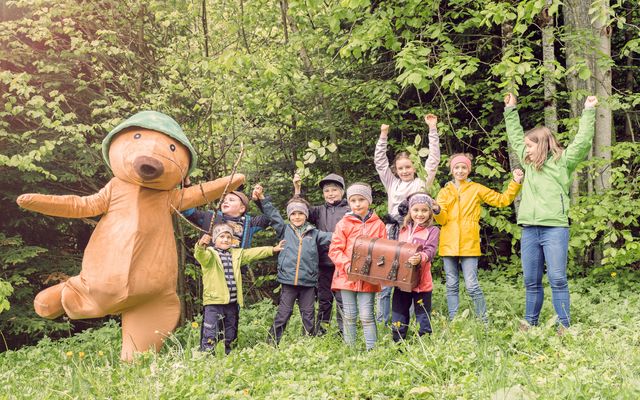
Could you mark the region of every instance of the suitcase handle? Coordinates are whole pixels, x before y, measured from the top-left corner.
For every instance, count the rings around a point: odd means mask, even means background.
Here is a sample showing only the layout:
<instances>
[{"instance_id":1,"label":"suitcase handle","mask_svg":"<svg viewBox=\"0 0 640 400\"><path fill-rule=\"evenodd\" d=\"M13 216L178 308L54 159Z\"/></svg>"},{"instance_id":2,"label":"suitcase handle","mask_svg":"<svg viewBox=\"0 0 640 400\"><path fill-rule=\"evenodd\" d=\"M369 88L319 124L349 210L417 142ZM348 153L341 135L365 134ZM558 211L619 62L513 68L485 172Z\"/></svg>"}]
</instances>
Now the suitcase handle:
<instances>
[{"instance_id":1,"label":"suitcase handle","mask_svg":"<svg viewBox=\"0 0 640 400\"><path fill-rule=\"evenodd\" d=\"M372 262L372 256L374 245L378 238L373 238L369 243L368 247L367 256L365 260L361 270L361 274L365 275L369 275L370 269Z\"/></svg>"},{"instance_id":2,"label":"suitcase handle","mask_svg":"<svg viewBox=\"0 0 640 400\"><path fill-rule=\"evenodd\" d=\"M396 244L396 249L395 253L394 260L390 269L390 271L387 277L388 280L396 281L400 262L399 260L402 247L405 243L406 242L400 242L397 246Z\"/></svg>"}]
</instances>

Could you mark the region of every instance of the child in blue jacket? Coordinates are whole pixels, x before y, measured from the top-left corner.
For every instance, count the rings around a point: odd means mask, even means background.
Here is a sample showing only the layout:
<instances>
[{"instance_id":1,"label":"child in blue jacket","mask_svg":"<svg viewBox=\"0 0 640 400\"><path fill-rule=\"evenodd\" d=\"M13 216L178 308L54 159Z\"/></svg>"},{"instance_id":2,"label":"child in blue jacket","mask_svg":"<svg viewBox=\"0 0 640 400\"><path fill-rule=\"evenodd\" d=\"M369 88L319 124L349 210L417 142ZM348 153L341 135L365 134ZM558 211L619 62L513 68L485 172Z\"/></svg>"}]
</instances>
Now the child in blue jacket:
<instances>
[{"instance_id":1,"label":"child in blue jacket","mask_svg":"<svg viewBox=\"0 0 640 400\"><path fill-rule=\"evenodd\" d=\"M277 233L279 239L284 239L285 243L284 248L278 258L278 266L277 279L281 286L280 300L274 322L269 332L269 341L278 344L293 312L294 305L297 299L305 332L310 335L314 335L314 318L315 288L318 282L319 266L319 248L330 245L332 233L321 231L306 221L309 215L309 204L303 198L292 198L287 205L287 214L290 224L286 224L278 212L270 203L263 204L265 214L270 215L274 222L273 226Z\"/></svg>"}]
</instances>

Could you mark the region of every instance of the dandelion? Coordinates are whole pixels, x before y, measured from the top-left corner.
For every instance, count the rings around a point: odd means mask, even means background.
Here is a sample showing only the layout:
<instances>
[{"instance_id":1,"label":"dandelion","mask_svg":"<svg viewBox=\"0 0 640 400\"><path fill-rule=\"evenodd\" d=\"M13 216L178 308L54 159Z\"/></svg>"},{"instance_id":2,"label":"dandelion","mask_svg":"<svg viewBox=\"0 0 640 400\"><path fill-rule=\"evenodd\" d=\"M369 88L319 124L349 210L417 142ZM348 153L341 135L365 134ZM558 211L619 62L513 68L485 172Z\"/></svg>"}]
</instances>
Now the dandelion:
<instances>
[{"instance_id":1,"label":"dandelion","mask_svg":"<svg viewBox=\"0 0 640 400\"><path fill-rule=\"evenodd\" d=\"M194 321L194 322L191 323L191 327L195 329L196 328L198 328L198 323Z\"/></svg>"},{"instance_id":2,"label":"dandelion","mask_svg":"<svg viewBox=\"0 0 640 400\"><path fill-rule=\"evenodd\" d=\"M617 272L613 271L615 272L611 272L611 276L612 278L616 278L617 274Z\"/></svg>"},{"instance_id":3,"label":"dandelion","mask_svg":"<svg viewBox=\"0 0 640 400\"><path fill-rule=\"evenodd\" d=\"M66 354L67 357L70 358L73 356L73 351L67 351Z\"/></svg>"},{"instance_id":4,"label":"dandelion","mask_svg":"<svg viewBox=\"0 0 640 400\"><path fill-rule=\"evenodd\" d=\"M392 325L396 327L397 328L399 328L401 326L401 322L400 321L396 321L395 323L394 321Z\"/></svg>"},{"instance_id":5,"label":"dandelion","mask_svg":"<svg viewBox=\"0 0 640 400\"><path fill-rule=\"evenodd\" d=\"M423 299L418 299L417 302L418 305L423 305Z\"/></svg>"},{"instance_id":6,"label":"dandelion","mask_svg":"<svg viewBox=\"0 0 640 400\"><path fill-rule=\"evenodd\" d=\"M249 389L245 389L247 388L243 389L243 394L247 396L249 395Z\"/></svg>"},{"instance_id":7,"label":"dandelion","mask_svg":"<svg viewBox=\"0 0 640 400\"><path fill-rule=\"evenodd\" d=\"M84 358L85 354L84 352L80 351L78 354L78 356L80 359Z\"/></svg>"},{"instance_id":8,"label":"dandelion","mask_svg":"<svg viewBox=\"0 0 640 400\"><path fill-rule=\"evenodd\" d=\"M104 357L104 352L102 351L98 351L98 356L102 357L103 355Z\"/></svg>"}]
</instances>

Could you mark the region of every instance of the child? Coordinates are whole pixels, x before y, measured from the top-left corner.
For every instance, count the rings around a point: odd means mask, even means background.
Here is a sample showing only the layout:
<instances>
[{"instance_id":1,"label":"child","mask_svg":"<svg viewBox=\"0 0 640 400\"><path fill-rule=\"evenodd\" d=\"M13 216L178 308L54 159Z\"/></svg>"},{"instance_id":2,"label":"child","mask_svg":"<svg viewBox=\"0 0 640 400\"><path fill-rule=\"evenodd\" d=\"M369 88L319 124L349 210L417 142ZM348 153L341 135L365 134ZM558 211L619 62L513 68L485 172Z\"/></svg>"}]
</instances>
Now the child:
<instances>
[{"instance_id":1,"label":"child","mask_svg":"<svg viewBox=\"0 0 640 400\"><path fill-rule=\"evenodd\" d=\"M200 349L204 351L209 351L215 348L220 333L224 332L225 351L227 355L231 350L231 344L236 339L239 319L239 307L243 305L242 279L240 271L240 264L269 257L282 249L284 244L282 240L276 247L261 247L246 249L232 248L234 230L229 224L215 224L210 237L207 233L200 239L195 248L195 257L202 267L203 293L203 303L204 307ZM205 247L213 241L214 247Z\"/></svg>"},{"instance_id":2,"label":"child","mask_svg":"<svg viewBox=\"0 0 640 400\"><path fill-rule=\"evenodd\" d=\"M287 213L290 223L286 224L275 209L270 210L271 205L265 206L265 211L271 215L274 221L274 227L279 238L284 238L284 249L278 258L278 267L277 280L281 285L280 300L274 322L270 330L269 341L278 344L293 312L294 305L297 300L305 332L310 335L314 335L314 315L315 289L318 279L318 268L319 248L329 245L332 234L328 232L322 232L307 222L309 211L309 205L303 198L292 198L287 205Z\"/></svg>"},{"instance_id":3,"label":"child","mask_svg":"<svg viewBox=\"0 0 640 400\"><path fill-rule=\"evenodd\" d=\"M427 114L424 119L429 128L429 155L425 163L427 178L426 182L416 176L416 170L407 152L397 153L391 169L386 154L389 125L381 125L381 131L379 139L376 145L374 156L375 166L388 197L388 206L387 229L389 239L398 239L398 226L402 223L402 218L398 212L398 206L409 194L420 191L428 191L432 184L440 161L440 154L439 139L437 129L437 117L432 114ZM388 323L390 315L389 310L390 299L392 287L384 287L378 298L378 322Z\"/></svg>"},{"instance_id":4,"label":"child","mask_svg":"<svg viewBox=\"0 0 640 400\"><path fill-rule=\"evenodd\" d=\"M408 202L409 210L399 234L399 241L422 245L422 250L407 260L415 267L421 266L419 283L412 291L408 293L396 288L393 293L392 306L392 316L393 338L396 342L406 338L410 315L410 308L413 301L417 323L419 323L419 336L432 332L430 318L431 318L432 288L431 263L436 252L439 236L439 229L433 225L434 215L433 211L434 201L427 193L419 192L409 195Z\"/></svg>"},{"instance_id":5,"label":"child","mask_svg":"<svg viewBox=\"0 0 640 400\"><path fill-rule=\"evenodd\" d=\"M208 232L212 224L227 223L232 226L234 239L232 245L234 247L249 248L254 234L268 227L272 222L268 216L264 215L252 216L247 213L249 205L249 200L247 196L240 191L233 191L225 195L219 210L215 215L212 210L202 211L194 208L183 211L184 216L199 227L204 231ZM256 199L255 192L252 197L262 211L266 203L271 204L270 199L265 196L262 200ZM262 189L261 185L256 185L254 192L258 188Z\"/></svg>"},{"instance_id":6,"label":"child","mask_svg":"<svg viewBox=\"0 0 640 400\"><path fill-rule=\"evenodd\" d=\"M319 185L322 191L325 202L322 206L310 206L308 221L322 231L332 233L335 229L336 225L349 210L348 202L344 198L344 179L336 174L329 174L320 181ZM335 267L328 255L328 245L319 248L319 271L317 288L318 310L315 329L316 335L321 336L326 332L325 326L330 323L334 296L337 309L336 318L340 332L342 332L342 304L340 292L332 292L331 287ZM301 179L297 173L293 178L294 190L294 197L300 195L301 189Z\"/></svg>"},{"instance_id":7,"label":"child","mask_svg":"<svg viewBox=\"0 0 640 400\"><path fill-rule=\"evenodd\" d=\"M335 265L335 272L332 282L332 290L340 290L343 303L343 336L346 343L350 345L355 344L356 334L356 318L359 313L363 328L367 350L373 349L377 339L377 331L373 313L375 293L380 291L379 285L361 281L352 281L348 279L347 272L350 268L353 246L357 237L363 235L375 238L386 238L386 230L384 224L370 207L372 200L371 187L365 183L354 183L347 190L347 197L351 210L337 223L329 250L329 256Z\"/></svg>"},{"instance_id":8,"label":"child","mask_svg":"<svg viewBox=\"0 0 640 400\"><path fill-rule=\"evenodd\" d=\"M513 173L514 177L505 192L499 193L468 179L471 169L472 155L459 153L453 155L450 160L450 170L454 180L446 184L437 195L437 201L441 208L440 214L435 215L436 221L442 225L439 247L439 255L443 257L446 280L448 312L451 320L455 317L459 304L459 265L462 270L467 291L473 300L476 315L487 323L485 298L478 282L477 271L478 258L481 254L480 247L480 228L479 221L481 213L481 205L485 203L497 207L505 207L512 203L521 188L521 182L524 175L521 169L516 169Z\"/></svg>"},{"instance_id":9,"label":"child","mask_svg":"<svg viewBox=\"0 0 640 400\"><path fill-rule=\"evenodd\" d=\"M524 134L516 108L516 97L510 93L505 96L505 109L504 114L509 142L525 169L527 177L525 181L517 221L522 226L521 255L525 289L525 319L529 325L537 325L544 297L542 278L546 264L547 274L552 292L552 302L562 327L568 327L570 323L570 299L566 271L569 235L568 209L569 205L569 191L573 173L578 164L586 158L591 147L595 131L595 108L598 102L596 96L589 96L586 100L577 135L564 151L548 128L544 127L533 128Z\"/></svg>"}]
</instances>

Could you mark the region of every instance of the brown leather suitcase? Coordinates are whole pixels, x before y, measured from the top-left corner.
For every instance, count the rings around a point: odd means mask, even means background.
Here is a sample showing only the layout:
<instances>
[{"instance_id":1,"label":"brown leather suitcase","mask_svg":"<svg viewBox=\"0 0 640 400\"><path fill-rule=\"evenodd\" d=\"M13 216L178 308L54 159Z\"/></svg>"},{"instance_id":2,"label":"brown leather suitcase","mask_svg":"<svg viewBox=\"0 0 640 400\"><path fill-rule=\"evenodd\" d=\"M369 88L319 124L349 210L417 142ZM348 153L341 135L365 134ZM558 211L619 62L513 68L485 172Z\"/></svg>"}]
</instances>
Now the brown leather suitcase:
<instances>
[{"instance_id":1,"label":"brown leather suitcase","mask_svg":"<svg viewBox=\"0 0 640 400\"><path fill-rule=\"evenodd\" d=\"M423 246L399 241L363 236L358 236L354 244L350 268L347 272L350 280L361 280L386 286L394 286L406 292L410 292L419 283L420 266L413 266L407 260L421 250Z\"/></svg>"}]
</instances>

